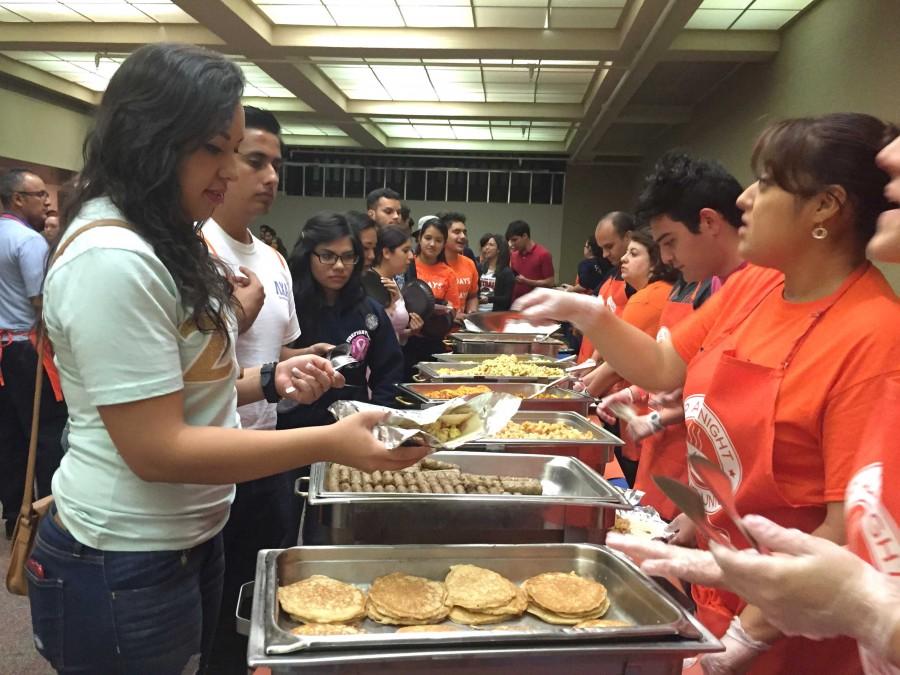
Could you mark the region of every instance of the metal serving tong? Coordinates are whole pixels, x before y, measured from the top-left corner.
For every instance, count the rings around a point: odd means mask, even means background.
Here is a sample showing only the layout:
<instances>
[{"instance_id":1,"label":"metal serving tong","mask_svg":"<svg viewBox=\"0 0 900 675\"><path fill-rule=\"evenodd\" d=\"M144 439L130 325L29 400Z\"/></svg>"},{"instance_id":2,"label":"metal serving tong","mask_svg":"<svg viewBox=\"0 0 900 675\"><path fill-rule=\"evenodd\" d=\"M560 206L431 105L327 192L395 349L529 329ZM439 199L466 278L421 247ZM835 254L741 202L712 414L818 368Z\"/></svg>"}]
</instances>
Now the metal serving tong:
<instances>
[{"instance_id":1,"label":"metal serving tong","mask_svg":"<svg viewBox=\"0 0 900 675\"><path fill-rule=\"evenodd\" d=\"M769 553L768 549L757 542L746 528L736 507L736 502L730 479L720 467L705 457L698 455L691 455L688 459L689 464L697 473L715 497L735 526L748 542L752 546L759 552L765 554Z\"/></svg>"}]
</instances>

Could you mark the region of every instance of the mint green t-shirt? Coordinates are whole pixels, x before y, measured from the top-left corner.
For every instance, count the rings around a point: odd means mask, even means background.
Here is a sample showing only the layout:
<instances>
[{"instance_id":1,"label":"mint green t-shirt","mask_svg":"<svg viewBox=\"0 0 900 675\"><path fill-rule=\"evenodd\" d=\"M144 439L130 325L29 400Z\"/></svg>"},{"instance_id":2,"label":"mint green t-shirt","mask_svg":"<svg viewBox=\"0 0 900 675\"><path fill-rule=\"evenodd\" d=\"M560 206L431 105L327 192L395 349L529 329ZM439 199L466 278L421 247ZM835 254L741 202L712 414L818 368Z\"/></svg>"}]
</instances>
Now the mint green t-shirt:
<instances>
[{"instance_id":1,"label":"mint green t-shirt","mask_svg":"<svg viewBox=\"0 0 900 675\"><path fill-rule=\"evenodd\" d=\"M136 551L188 549L211 538L226 524L235 486L146 482L132 472L115 447L98 414L97 406L129 403L184 390L184 421L195 426L238 427L234 345L236 330L229 344L221 334L199 332L182 302L176 282L146 241L133 231L119 227L97 227L78 236L52 267L44 287L44 318L55 352L70 419L69 448L52 480L52 489L63 522L78 542L101 550ZM100 198L87 202L63 236L63 242L89 222L102 219L124 219L109 199Z\"/></svg>"}]
</instances>

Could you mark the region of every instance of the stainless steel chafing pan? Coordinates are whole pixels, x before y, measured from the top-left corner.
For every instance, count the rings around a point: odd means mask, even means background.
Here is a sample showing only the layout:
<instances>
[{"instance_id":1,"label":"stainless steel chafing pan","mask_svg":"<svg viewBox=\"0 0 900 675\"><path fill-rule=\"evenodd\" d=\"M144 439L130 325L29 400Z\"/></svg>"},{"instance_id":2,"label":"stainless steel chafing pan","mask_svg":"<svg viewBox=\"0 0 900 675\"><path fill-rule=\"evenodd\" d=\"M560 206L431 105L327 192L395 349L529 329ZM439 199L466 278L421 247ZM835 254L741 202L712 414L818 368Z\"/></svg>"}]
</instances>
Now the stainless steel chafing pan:
<instances>
[{"instance_id":1,"label":"stainless steel chafing pan","mask_svg":"<svg viewBox=\"0 0 900 675\"><path fill-rule=\"evenodd\" d=\"M558 654L557 668L568 667L572 658L593 658L595 667L618 664L618 669L594 672L631 672L624 667L630 660L648 665L640 673L678 673L683 657L721 649L714 637L632 564L604 547L586 544L551 544L547 545L404 546L304 547L280 550L266 550L259 552L249 629L248 665L272 667L274 672L292 672L291 668L333 668L370 663L431 661L437 667L450 660L473 665L473 659L487 659L486 668L496 659L524 666L550 651ZM628 621L633 625L602 630L587 630L547 624L528 614L506 623L508 630L474 629L462 626L455 632L397 634L394 628L366 620L362 625L364 635L305 637L289 634L293 622L279 610L276 588L315 574L324 574L364 589L377 577L397 570L441 581L453 564L472 563L497 571L518 584L539 572L573 572L599 580L607 587L611 605L606 617Z\"/></svg>"},{"instance_id":2,"label":"stainless steel chafing pan","mask_svg":"<svg viewBox=\"0 0 900 675\"><path fill-rule=\"evenodd\" d=\"M581 393L560 387L551 387L544 392L554 398L526 398L539 391L543 386L537 383L499 382L483 382L469 381L448 383L434 382L410 383L398 384L402 400L414 405L433 405L449 399L430 398L427 394L431 392L466 386L487 387L490 391L507 393L522 397L521 410L572 411L587 417L594 399Z\"/></svg>"}]
</instances>

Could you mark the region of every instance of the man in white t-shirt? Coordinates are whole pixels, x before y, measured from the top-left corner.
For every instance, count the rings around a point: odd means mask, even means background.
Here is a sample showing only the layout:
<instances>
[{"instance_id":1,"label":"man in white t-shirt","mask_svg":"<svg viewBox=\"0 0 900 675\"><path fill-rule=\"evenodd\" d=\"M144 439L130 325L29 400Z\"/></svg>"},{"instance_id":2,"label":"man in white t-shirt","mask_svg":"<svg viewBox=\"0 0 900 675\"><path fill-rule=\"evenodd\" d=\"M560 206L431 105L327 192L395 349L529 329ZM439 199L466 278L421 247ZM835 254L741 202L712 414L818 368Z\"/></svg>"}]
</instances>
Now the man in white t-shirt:
<instances>
[{"instance_id":1,"label":"man in white t-shirt","mask_svg":"<svg viewBox=\"0 0 900 675\"><path fill-rule=\"evenodd\" d=\"M312 352L323 355L332 345L318 344L302 351L286 347L300 336L300 330L294 301L291 275L286 261L278 252L253 235L248 227L254 219L268 213L277 192L282 155L279 123L270 112L247 106L245 110L245 133L239 148L238 177L228 188L223 203L203 226L202 233L212 253L226 263L236 278L250 277L253 284L261 283L265 296L261 309L250 326L244 326L236 342L236 356L241 367L282 360L293 355ZM296 543L300 503L294 496L289 473L239 484L224 535L226 572L222 604L209 672L224 673L246 673L246 641L235 633L234 610L240 584L253 579L257 551L262 548L275 548ZM276 404L265 400L238 408L243 428L276 429Z\"/></svg>"}]
</instances>

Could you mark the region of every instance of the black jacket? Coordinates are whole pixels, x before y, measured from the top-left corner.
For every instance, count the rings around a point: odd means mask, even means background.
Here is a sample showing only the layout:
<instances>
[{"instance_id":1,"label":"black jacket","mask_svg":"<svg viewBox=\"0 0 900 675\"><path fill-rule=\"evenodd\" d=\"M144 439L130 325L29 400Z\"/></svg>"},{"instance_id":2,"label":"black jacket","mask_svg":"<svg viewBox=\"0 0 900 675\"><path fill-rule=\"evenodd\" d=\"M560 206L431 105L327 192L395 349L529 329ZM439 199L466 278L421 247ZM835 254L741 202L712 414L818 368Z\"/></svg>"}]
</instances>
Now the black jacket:
<instances>
[{"instance_id":1,"label":"black jacket","mask_svg":"<svg viewBox=\"0 0 900 675\"><path fill-rule=\"evenodd\" d=\"M327 409L336 400L370 401L378 405L395 406L396 384L403 380L403 355L392 325L383 308L371 298L365 298L350 309L340 312L334 307L326 307L318 314L301 323L302 335L292 346L296 348L308 347L318 342L328 342L335 345L346 343L351 344L351 354L361 361L360 365L343 371L348 387L329 390L314 404L300 405L285 413L279 412L278 428L296 428L329 424L335 421ZM373 394L369 398L369 388Z\"/></svg>"}]
</instances>

